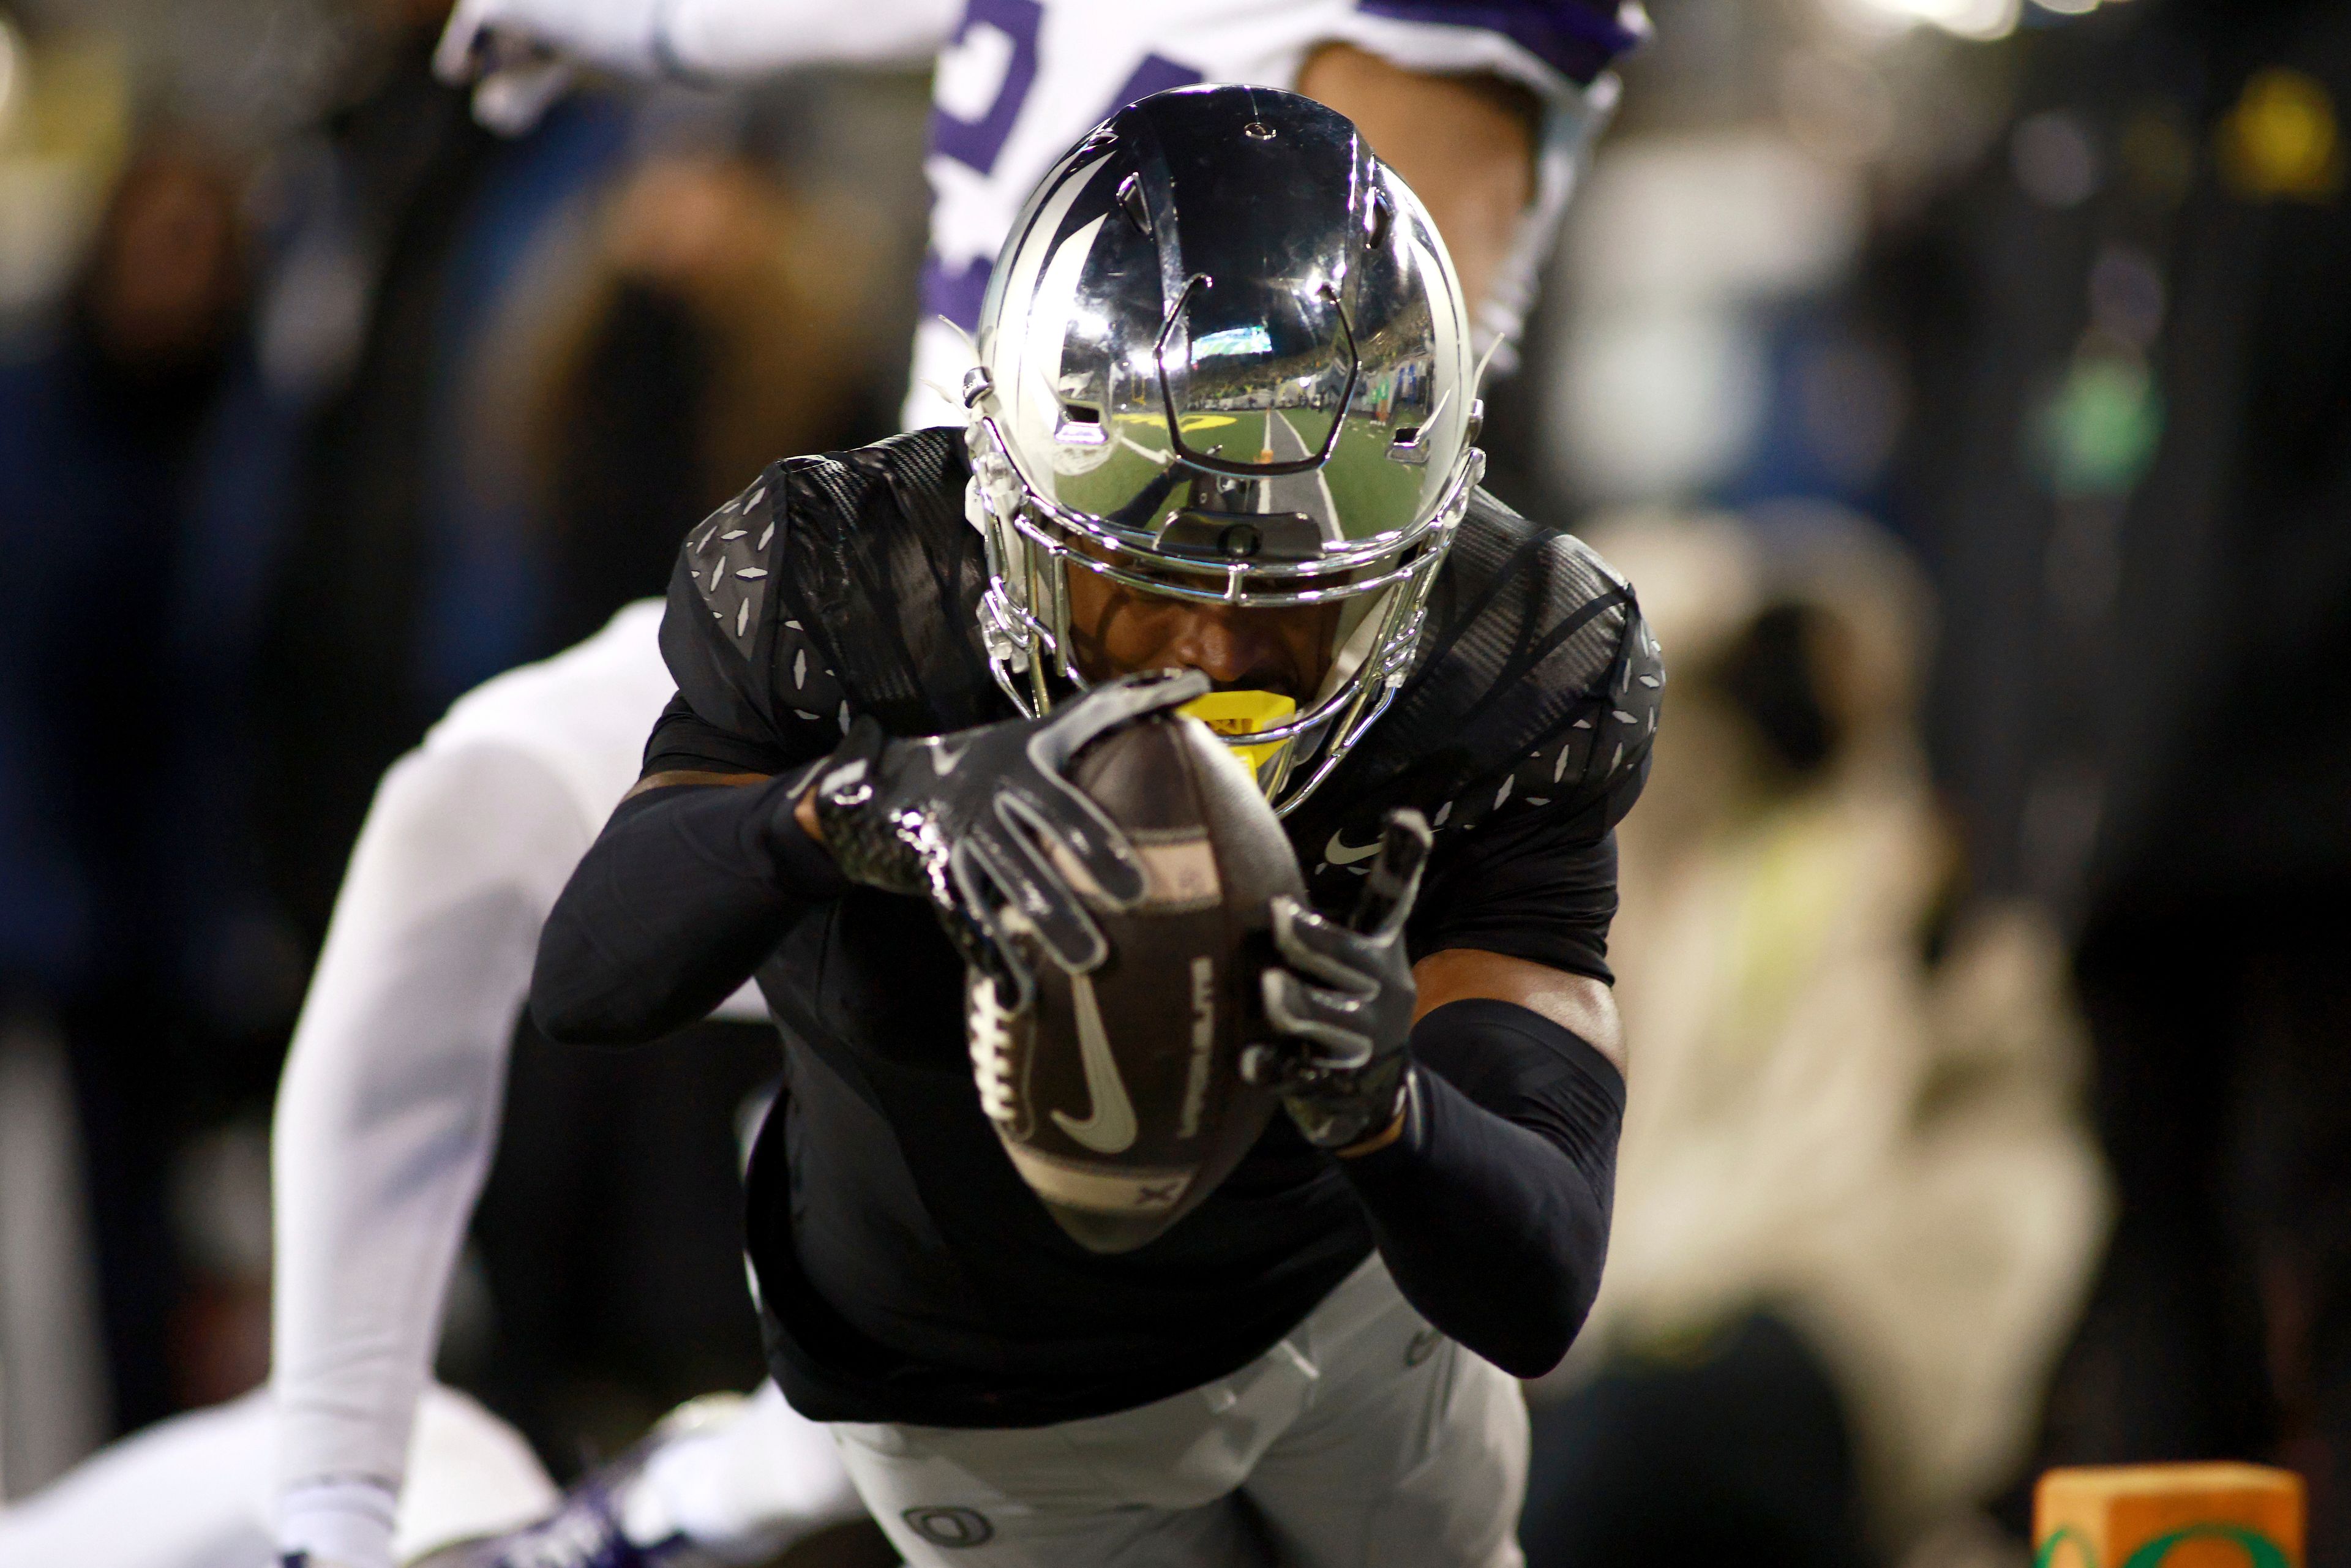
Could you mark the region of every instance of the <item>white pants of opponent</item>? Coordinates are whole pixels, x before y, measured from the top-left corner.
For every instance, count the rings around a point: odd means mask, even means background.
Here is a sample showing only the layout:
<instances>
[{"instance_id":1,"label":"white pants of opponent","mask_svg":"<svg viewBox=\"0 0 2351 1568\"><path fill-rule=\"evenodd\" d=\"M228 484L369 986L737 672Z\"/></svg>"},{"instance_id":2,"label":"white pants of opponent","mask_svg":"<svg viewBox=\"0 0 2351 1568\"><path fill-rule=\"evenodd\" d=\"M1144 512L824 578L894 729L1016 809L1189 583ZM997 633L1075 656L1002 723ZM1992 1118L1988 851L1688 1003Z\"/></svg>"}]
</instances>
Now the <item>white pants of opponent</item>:
<instances>
[{"instance_id":1,"label":"white pants of opponent","mask_svg":"<svg viewBox=\"0 0 2351 1568\"><path fill-rule=\"evenodd\" d=\"M1518 1381L1433 1330L1404 1300L1374 1254L1273 1349L1225 1379L1127 1412L1037 1428L972 1430L880 1424L834 1424L833 1436L856 1489L912 1568L1522 1568L1515 1534L1526 1479L1529 1424Z\"/></svg>"}]
</instances>

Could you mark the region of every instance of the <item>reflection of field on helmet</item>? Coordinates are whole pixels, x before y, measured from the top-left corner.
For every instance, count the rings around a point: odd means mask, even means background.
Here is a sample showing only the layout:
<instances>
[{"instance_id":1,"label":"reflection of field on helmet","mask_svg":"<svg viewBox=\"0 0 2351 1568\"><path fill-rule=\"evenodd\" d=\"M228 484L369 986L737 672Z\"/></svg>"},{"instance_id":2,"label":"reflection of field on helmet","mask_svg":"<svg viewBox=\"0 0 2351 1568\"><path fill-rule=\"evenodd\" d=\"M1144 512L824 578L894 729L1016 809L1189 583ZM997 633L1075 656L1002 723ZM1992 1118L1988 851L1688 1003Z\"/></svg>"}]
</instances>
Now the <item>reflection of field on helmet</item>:
<instances>
[{"instance_id":1,"label":"reflection of field on helmet","mask_svg":"<svg viewBox=\"0 0 2351 1568\"><path fill-rule=\"evenodd\" d=\"M1071 658L1067 572L1076 567L1144 591L1254 609L1341 601L1330 674L1297 714L1228 741L1253 753L1262 785L1284 811L1304 798L1377 716L1410 664L1430 585L1481 469L1466 313L1450 262L1421 204L1341 115L1295 94L1248 88L1196 88L1155 95L1122 111L1081 141L1034 194L998 260L980 322L977 366L967 380L977 522L988 537L990 578L982 617L997 679L1022 707L1038 712L1082 681Z\"/></svg>"}]
</instances>

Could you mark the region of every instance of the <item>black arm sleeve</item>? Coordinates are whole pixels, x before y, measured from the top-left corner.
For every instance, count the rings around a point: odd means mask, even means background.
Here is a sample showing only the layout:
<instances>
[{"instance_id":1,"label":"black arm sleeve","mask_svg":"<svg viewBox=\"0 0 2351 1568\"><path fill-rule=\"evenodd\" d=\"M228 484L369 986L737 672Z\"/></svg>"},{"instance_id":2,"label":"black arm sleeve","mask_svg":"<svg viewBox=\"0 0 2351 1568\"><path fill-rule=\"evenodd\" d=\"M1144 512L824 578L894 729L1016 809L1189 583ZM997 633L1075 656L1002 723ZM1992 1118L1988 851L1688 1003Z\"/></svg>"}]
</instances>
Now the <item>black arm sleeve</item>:
<instances>
[{"instance_id":1,"label":"black arm sleeve","mask_svg":"<svg viewBox=\"0 0 2351 1568\"><path fill-rule=\"evenodd\" d=\"M825 852L799 828L791 810L809 772L803 768L758 785L738 788L679 786L657 789L622 802L584 858L543 927L528 1001L534 1023L549 1038L566 1043L628 1044L653 1040L697 1020L726 998L778 944L791 921L812 904L836 898L846 885Z\"/></svg>"},{"instance_id":2,"label":"black arm sleeve","mask_svg":"<svg viewBox=\"0 0 2351 1568\"><path fill-rule=\"evenodd\" d=\"M1406 1133L1384 1149L1338 1162L1366 1207L1380 1250L1404 1294L1430 1322L1506 1371L1522 1377L1541 1376L1565 1356L1596 1295L1608 1239L1616 1144L1623 1114L1623 1080L1604 1057L1570 1030L1522 1007L1495 999L1468 999L1437 1008L1415 1026L1416 1089Z\"/></svg>"}]
</instances>

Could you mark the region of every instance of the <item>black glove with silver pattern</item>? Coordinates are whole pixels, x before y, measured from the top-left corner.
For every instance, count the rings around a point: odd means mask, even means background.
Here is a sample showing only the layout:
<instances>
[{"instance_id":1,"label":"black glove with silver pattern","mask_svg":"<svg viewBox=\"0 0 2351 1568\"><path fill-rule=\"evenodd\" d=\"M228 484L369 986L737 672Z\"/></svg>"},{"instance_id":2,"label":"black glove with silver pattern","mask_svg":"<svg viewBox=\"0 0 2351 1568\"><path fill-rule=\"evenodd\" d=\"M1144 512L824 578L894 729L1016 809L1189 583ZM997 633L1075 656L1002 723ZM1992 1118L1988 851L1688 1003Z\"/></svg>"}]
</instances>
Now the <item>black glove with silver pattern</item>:
<instances>
[{"instance_id":1,"label":"black glove with silver pattern","mask_svg":"<svg viewBox=\"0 0 2351 1568\"><path fill-rule=\"evenodd\" d=\"M1146 893L1145 873L1121 832L1063 773L1080 749L1114 728L1186 703L1207 691L1207 678L1194 672L1162 671L1133 675L1095 686L1043 717L1010 720L933 737L892 740L870 716L855 720L842 747L816 772L812 804L825 846L842 873L854 882L928 900L967 960L1012 986L1024 1002L1030 980L1009 937L1030 932L1054 962L1072 974L1091 970L1107 956L1103 938L1082 906L1071 883L1114 908L1132 906Z\"/></svg>"},{"instance_id":2,"label":"black glove with silver pattern","mask_svg":"<svg viewBox=\"0 0 2351 1568\"><path fill-rule=\"evenodd\" d=\"M1405 809L1392 813L1353 916L1347 925L1325 918L1284 894L1272 902L1274 944L1288 967L1270 967L1261 977L1266 1015L1281 1040L1250 1047L1241 1061L1244 1077L1278 1092L1306 1140L1322 1148L1343 1149L1390 1126L1404 1108L1411 1074L1408 1045L1417 991L1403 936L1432 842L1431 831L1419 812Z\"/></svg>"}]
</instances>

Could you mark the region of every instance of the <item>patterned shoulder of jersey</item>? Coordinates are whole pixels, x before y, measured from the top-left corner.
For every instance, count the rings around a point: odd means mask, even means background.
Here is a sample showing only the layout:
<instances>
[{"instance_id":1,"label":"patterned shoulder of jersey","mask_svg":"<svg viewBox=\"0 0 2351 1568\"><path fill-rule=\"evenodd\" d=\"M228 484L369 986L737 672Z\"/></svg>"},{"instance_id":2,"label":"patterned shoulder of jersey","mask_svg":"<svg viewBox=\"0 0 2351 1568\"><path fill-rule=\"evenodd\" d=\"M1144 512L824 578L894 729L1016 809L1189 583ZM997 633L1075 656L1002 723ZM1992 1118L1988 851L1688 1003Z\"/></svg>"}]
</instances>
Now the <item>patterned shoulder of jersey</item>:
<instances>
[{"instance_id":1,"label":"patterned shoulder of jersey","mask_svg":"<svg viewBox=\"0 0 2351 1568\"><path fill-rule=\"evenodd\" d=\"M1585 604L1590 619L1563 643L1581 643L1574 656L1548 665L1541 678L1564 689L1570 702L1557 726L1500 769L1473 779L1434 807L1429 820L1442 836L1553 808L1579 815L1592 813L1594 834L1620 821L1640 791L1660 716L1666 676L1661 649L1625 580L1582 541L1562 534L1561 544L1577 553L1601 581Z\"/></svg>"},{"instance_id":2,"label":"patterned shoulder of jersey","mask_svg":"<svg viewBox=\"0 0 2351 1568\"><path fill-rule=\"evenodd\" d=\"M960 432L930 430L903 434L852 451L795 456L770 464L755 480L687 534L684 556L708 614L746 658L751 657L768 601L775 591L779 528L793 516L850 523L866 516L879 488L899 497L951 488L959 506L962 482Z\"/></svg>"},{"instance_id":3,"label":"patterned shoulder of jersey","mask_svg":"<svg viewBox=\"0 0 2351 1568\"><path fill-rule=\"evenodd\" d=\"M1660 646L1636 603L1629 600L1611 609L1608 618L1617 627L1616 653L1582 712L1559 733L1531 750L1501 776L1484 811L1501 811L1515 802L1525 808L1541 808L1564 793L1590 801L1613 793L1645 765L1659 722L1666 675Z\"/></svg>"},{"instance_id":4,"label":"patterned shoulder of jersey","mask_svg":"<svg viewBox=\"0 0 2351 1568\"><path fill-rule=\"evenodd\" d=\"M688 533L682 565L694 582L707 613L744 658L750 658L772 586L770 554L778 525L777 502L783 464L776 464Z\"/></svg>"},{"instance_id":5,"label":"patterned shoulder of jersey","mask_svg":"<svg viewBox=\"0 0 2351 1568\"><path fill-rule=\"evenodd\" d=\"M924 665L939 663L937 622L952 622L976 538L961 518L967 467L960 431L937 429L902 434L861 448L782 459L688 533L681 551L664 640L674 676L699 711L709 693L711 721L738 723L778 739L813 724L843 730L852 712L874 712L896 729L930 727L901 710L905 695L925 688Z\"/></svg>"}]
</instances>

